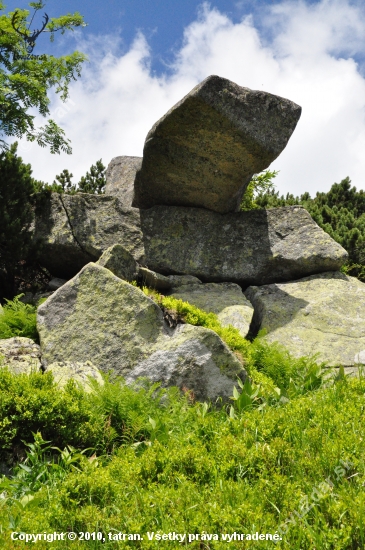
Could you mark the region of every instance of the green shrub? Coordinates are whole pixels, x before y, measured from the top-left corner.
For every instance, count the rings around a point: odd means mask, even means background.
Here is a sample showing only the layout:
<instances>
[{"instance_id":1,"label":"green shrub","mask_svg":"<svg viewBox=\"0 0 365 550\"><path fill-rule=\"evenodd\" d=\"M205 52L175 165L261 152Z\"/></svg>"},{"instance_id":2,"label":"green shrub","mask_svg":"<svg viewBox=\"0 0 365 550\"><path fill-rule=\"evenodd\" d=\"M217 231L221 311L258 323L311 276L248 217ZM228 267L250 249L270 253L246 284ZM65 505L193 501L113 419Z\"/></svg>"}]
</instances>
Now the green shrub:
<instances>
[{"instance_id":1,"label":"green shrub","mask_svg":"<svg viewBox=\"0 0 365 550\"><path fill-rule=\"evenodd\" d=\"M364 520L364 469L365 441L362 436L364 407L364 381L343 379L332 386L295 398L280 407L267 407L262 410L244 409L232 418L222 409L218 410L198 403L189 406L187 400L167 395L165 399L154 399L146 388L140 395L141 405L131 398L119 418L128 420L128 407L139 407L140 425L145 424L147 414L153 414L156 426L166 424L169 438L150 440L138 445L128 442L108 457L78 457L74 467L63 467L64 475L56 475L57 470L47 466L48 457L35 446L29 448L26 465L31 472L15 472L15 479L1 485L0 543L5 550L13 548L9 532L99 531L105 533L140 533L144 538L143 543L123 541L122 547L151 549L166 546L156 541L148 541L147 532L210 533L274 533L291 517L287 531L275 547L281 550L332 550L363 547L365 541ZM104 544L88 541L87 547L114 549L119 544L106 540ZM45 470L43 485L34 483L34 476ZM68 547L63 540L51 545L60 550ZM227 542L217 542L210 546L218 549L226 547ZM271 550L273 543L260 542L260 548ZM84 548L86 543L74 541L71 548ZM230 544L233 549L242 549L242 543L237 541ZM119 382L116 386L123 396L125 389ZM200 540L189 545L195 548L202 547ZM112 401L123 401L114 394ZM28 498L16 497L25 492ZM318 487L324 492L318 497ZM309 510L301 514L306 505Z\"/></svg>"},{"instance_id":2,"label":"green shrub","mask_svg":"<svg viewBox=\"0 0 365 550\"><path fill-rule=\"evenodd\" d=\"M83 448L95 446L100 436L100 426L89 402L85 397L85 392L77 387L73 382L69 382L63 391L54 382L51 374L34 373L30 375L14 375L5 368L0 368L0 460L11 460L20 456L24 455L25 443L29 443L32 433L40 432L44 439L61 448L67 445Z\"/></svg>"},{"instance_id":3,"label":"green shrub","mask_svg":"<svg viewBox=\"0 0 365 550\"><path fill-rule=\"evenodd\" d=\"M0 311L0 339L5 339L18 336L32 339L38 343L39 339L36 324L36 307L32 305L21 302L20 299L23 295L23 294L17 296L12 300L6 300L6 303Z\"/></svg>"}]
</instances>

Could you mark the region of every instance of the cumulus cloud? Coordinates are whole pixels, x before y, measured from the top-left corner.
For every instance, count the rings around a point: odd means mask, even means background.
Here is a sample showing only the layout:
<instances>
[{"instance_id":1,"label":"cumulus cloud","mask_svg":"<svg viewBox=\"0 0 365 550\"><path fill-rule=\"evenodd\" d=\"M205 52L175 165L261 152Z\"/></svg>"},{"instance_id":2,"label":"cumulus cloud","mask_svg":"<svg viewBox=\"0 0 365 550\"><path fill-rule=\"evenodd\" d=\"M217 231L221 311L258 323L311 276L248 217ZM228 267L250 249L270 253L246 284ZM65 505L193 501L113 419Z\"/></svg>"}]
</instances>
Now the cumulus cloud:
<instances>
[{"instance_id":1,"label":"cumulus cloud","mask_svg":"<svg viewBox=\"0 0 365 550\"><path fill-rule=\"evenodd\" d=\"M91 62L84 70L82 78L71 86L70 100L65 105L54 99L51 112L72 141L73 155L51 156L48 152L28 143L20 143L20 152L24 160L31 163L35 177L51 182L56 174L67 168L74 174L76 182L99 157L106 164L114 157L120 155L142 155L144 139L151 126L195 85L210 74L217 74L249 88L264 90L290 99L303 106L302 116L288 146L271 167L281 171L276 181L279 191L295 193L325 191L335 182L349 176L356 187L365 189L365 80L356 59L364 49L365 25L365 9L359 4L345 0L322 0L314 5L298 0L267 5L235 23L225 14L204 3L196 20L184 30L183 43L165 74L156 75L151 69L151 54L148 43L142 34L138 34L129 50L122 54L117 51L118 37L104 37L79 44L79 48L90 56Z\"/></svg>"}]
</instances>

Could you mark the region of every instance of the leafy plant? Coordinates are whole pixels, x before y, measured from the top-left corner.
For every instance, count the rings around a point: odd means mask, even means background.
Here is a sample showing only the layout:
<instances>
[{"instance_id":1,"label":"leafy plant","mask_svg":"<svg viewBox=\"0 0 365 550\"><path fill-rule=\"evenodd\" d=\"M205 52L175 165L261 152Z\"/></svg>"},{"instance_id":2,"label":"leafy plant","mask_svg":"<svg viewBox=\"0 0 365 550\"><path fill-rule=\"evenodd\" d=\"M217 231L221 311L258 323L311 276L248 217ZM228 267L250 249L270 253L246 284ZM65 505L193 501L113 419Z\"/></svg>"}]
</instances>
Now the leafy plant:
<instances>
[{"instance_id":1,"label":"leafy plant","mask_svg":"<svg viewBox=\"0 0 365 550\"><path fill-rule=\"evenodd\" d=\"M12 300L6 300L6 303L0 311L0 339L5 339L15 337L24 337L32 339L36 342L39 343L39 338L36 325L36 307L19 301L23 294L20 294Z\"/></svg>"},{"instance_id":2,"label":"leafy plant","mask_svg":"<svg viewBox=\"0 0 365 550\"><path fill-rule=\"evenodd\" d=\"M71 147L63 131L52 119L48 119L45 126L36 129L34 123L35 116L30 109L35 109L45 118L49 113L49 105L50 101L47 94L50 89L54 89L56 93L60 95L62 101L67 100L70 81L80 77L82 63L86 60L86 56L76 51L70 55L59 57L44 54L39 56L30 54L26 47L33 44L29 40L31 33L29 28L37 12L45 6L45 2L32 2L28 5L35 10L31 21L28 22L29 10L17 9L13 12L0 15L0 133L4 136L15 136L19 138L25 136L28 141L35 141L41 146L50 146L51 153L59 153L61 150L71 154ZM82 16L78 12L51 19L44 28L44 32L49 32L51 41L53 41L55 32L60 31L62 34L69 30L85 26ZM0 139L0 148L7 148L5 141ZM4 3L0 1L0 12L5 9Z\"/></svg>"},{"instance_id":3,"label":"leafy plant","mask_svg":"<svg viewBox=\"0 0 365 550\"><path fill-rule=\"evenodd\" d=\"M273 192L275 184L274 185L273 181L278 175L279 171L274 171L266 170L259 174L255 174L250 181L241 201L240 210L243 211L255 209L260 208L260 207L256 200L258 196L268 193Z\"/></svg>"}]
</instances>

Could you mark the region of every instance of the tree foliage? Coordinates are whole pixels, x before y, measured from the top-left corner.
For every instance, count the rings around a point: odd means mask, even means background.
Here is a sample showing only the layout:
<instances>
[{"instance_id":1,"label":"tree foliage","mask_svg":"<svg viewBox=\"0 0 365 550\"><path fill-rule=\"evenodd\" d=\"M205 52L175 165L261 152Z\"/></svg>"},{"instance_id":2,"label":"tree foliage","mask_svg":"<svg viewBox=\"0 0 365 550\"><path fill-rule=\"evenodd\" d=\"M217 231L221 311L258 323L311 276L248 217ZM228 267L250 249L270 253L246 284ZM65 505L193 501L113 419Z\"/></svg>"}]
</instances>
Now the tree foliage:
<instances>
[{"instance_id":1,"label":"tree foliage","mask_svg":"<svg viewBox=\"0 0 365 550\"><path fill-rule=\"evenodd\" d=\"M0 149L6 148L5 137L25 138L32 142L36 141L41 147L49 146L51 153L58 153L62 151L71 154L71 149L69 140L65 138L65 133L50 117L44 127L36 128L34 122L35 116L29 111L34 108L44 117L50 115L48 91L52 89L59 95L62 101L67 101L70 82L80 76L82 63L87 59L85 55L77 51L69 55L58 57L46 54L38 56L29 54L29 41L31 37L30 25L38 11L45 7L45 2L30 2L29 5L34 11L32 19L28 21L30 10L18 9L8 14L1 14L5 7L2 1L0 1ZM85 26L82 16L78 12L49 20L43 32L48 32L52 42L56 31L64 32ZM16 21L16 29L12 26Z\"/></svg>"},{"instance_id":2,"label":"tree foliage","mask_svg":"<svg viewBox=\"0 0 365 550\"><path fill-rule=\"evenodd\" d=\"M266 170L259 174L255 174L252 178L248 185L241 202L240 209L242 211L250 210L260 208L260 206L256 200L257 197L269 192L274 191L274 185L273 181L279 172L275 171Z\"/></svg>"},{"instance_id":3,"label":"tree foliage","mask_svg":"<svg viewBox=\"0 0 365 550\"><path fill-rule=\"evenodd\" d=\"M26 257L29 251L31 238L29 229L33 219L33 214L31 202L31 197L37 184L32 177L32 170L30 164L24 164L21 158L17 156L17 142L7 151L3 151L0 155L0 280L1 294L11 296L14 286L17 263Z\"/></svg>"},{"instance_id":4,"label":"tree foliage","mask_svg":"<svg viewBox=\"0 0 365 550\"><path fill-rule=\"evenodd\" d=\"M105 175L106 169L102 162L101 158L95 164L91 166L89 171L87 171L85 176L82 176L77 185L72 182L73 174L66 169L63 170L60 174L55 177L55 179L51 185L46 184L42 184L42 187L38 189L39 191L46 190L50 192L54 192L72 194L79 193L79 192L91 194L103 194L105 190L106 180Z\"/></svg>"}]
</instances>

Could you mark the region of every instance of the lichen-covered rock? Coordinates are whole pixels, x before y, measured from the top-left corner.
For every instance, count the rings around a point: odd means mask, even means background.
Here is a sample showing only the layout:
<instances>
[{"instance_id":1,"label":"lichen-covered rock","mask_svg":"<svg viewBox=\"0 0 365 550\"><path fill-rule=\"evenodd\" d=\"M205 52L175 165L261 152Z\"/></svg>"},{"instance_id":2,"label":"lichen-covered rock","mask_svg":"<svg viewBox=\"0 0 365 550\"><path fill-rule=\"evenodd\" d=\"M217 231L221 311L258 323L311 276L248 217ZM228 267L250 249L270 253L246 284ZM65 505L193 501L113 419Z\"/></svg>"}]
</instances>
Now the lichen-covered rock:
<instances>
[{"instance_id":1,"label":"lichen-covered rock","mask_svg":"<svg viewBox=\"0 0 365 550\"><path fill-rule=\"evenodd\" d=\"M37 321L41 344L43 365L47 368L50 364L62 361L81 362L91 361L101 371L127 377L138 366L144 365L146 360L158 352L164 352L166 357L173 353L172 364L178 356L181 369L185 368L191 358L176 350L189 339L201 341L209 350L210 355L209 364L206 368L211 372L213 362L222 375L227 386L229 377L232 389L237 376L245 377L245 372L237 359L217 335L210 330L197 327L192 327L181 332L176 329L170 329L164 320L161 309L140 290L117 277L104 267L91 263L58 290L42 305L38 308ZM202 371L197 368L196 374L198 378Z\"/></svg>"},{"instance_id":2,"label":"lichen-covered rock","mask_svg":"<svg viewBox=\"0 0 365 550\"><path fill-rule=\"evenodd\" d=\"M337 366L352 367L358 363L365 361L365 284L356 279L337 272L329 272L286 283L274 284L248 288L245 293L254 307L253 332L263 329L266 331L265 339L270 342L277 341L284 345L296 358L305 355L318 354L318 362L324 361L329 366Z\"/></svg>"},{"instance_id":3,"label":"lichen-covered rock","mask_svg":"<svg viewBox=\"0 0 365 550\"><path fill-rule=\"evenodd\" d=\"M175 288L191 284L201 284L201 281L197 278L190 275L173 275L165 276L155 272L146 268L140 267L139 270L139 277L143 285L161 292L169 291Z\"/></svg>"},{"instance_id":4,"label":"lichen-covered rock","mask_svg":"<svg viewBox=\"0 0 365 550\"><path fill-rule=\"evenodd\" d=\"M33 340L23 337L12 337L12 338L0 340L0 366L7 366L10 370L16 374L29 374L40 370L41 366L41 357L40 346L36 344Z\"/></svg>"},{"instance_id":5,"label":"lichen-covered rock","mask_svg":"<svg viewBox=\"0 0 365 550\"><path fill-rule=\"evenodd\" d=\"M244 382L246 375L239 362L227 349L223 343L214 332L206 329L185 324L177 326L173 338L166 338L164 344L147 358L136 365L126 377L126 382L131 384L141 377L146 377L153 382L160 382L163 387L176 386L190 393L191 397L199 401L215 400L220 398L226 401L231 397L234 384L238 377Z\"/></svg>"},{"instance_id":6,"label":"lichen-covered rock","mask_svg":"<svg viewBox=\"0 0 365 550\"><path fill-rule=\"evenodd\" d=\"M115 244L104 252L97 262L97 264L110 270L113 274L122 279L130 282L136 280L139 268L131 253L127 251L124 247L119 244Z\"/></svg>"},{"instance_id":7,"label":"lichen-covered rock","mask_svg":"<svg viewBox=\"0 0 365 550\"><path fill-rule=\"evenodd\" d=\"M46 197L39 195L37 199L36 215L33 230L33 244L40 262L45 267L55 276L68 279L72 277L87 263L98 260L102 253L117 242L132 254L136 261L142 261L144 252L139 212L136 208L124 208L118 199L110 196L78 193L74 195L53 193Z\"/></svg>"},{"instance_id":8,"label":"lichen-covered rock","mask_svg":"<svg viewBox=\"0 0 365 550\"><path fill-rule=\"evenodd\" d=\"M75 275L89 260L96 261L106 249L115 244L123 246L140 265L165 276L180 274L191 275L205 282L233 282L246 286L252 284L258 285L280 281L291 280L330 270L338 270L347 258L347 252L316 224L306 210L299 206L225 214L220 214L197 208L159 206L147 210L123 209L117 198L86 194L68 195L52 194L36 218L34 243L38 250L39 260L55 276L67 278ZM48 208L51 212L49 225L45 224Z\"/></svg>"},{"instance_id":9,"label":"lichen-covered rock","mask_svg":"<svg viewBox=\"0 0 365 550\"><path fill-rule=\"evenodd\" d=\"M237 285L233 283L208 283L197 285L187 285L179 288L171 294L176 298L186 301L202 310L215 313L223 327L231 325L239 330L242 336L246 337L248 333L253 314L253 308L251 304L242 292L241 288Z\"/></svg>"},{"instance_id":10,"label":"lichen-covered rock","mask_svg":"<svg viewBox=\"0 0 365 550\"><path fill-rule=\"evenodd\" d=\"M112 159L107 168L105 176L106 178L105 195L108 195L118 197L123 206L130 207L131 208L134 194L134 185L136 173L141 167L142 161L142 157L124 156L119 156Z\"/></svg>"},{"instance_id":11,"label":"lichen-covered rock","mask_svg":"<svg viewBox=\"0 0 365 550\"><path fill-rule=\"evenodd\" d=\"M260 285L272 282L298 279L304 276L331 270L338 270L347 259L347 252L316 224L306 210L300 206L285 207L266 210L256 210L222 215L204 209L159 206L141 212L142 231L144 236L145 260L150 269L164 274L181 273L190 274L206 282L220 282L229 281L245 286L252 284Z\"/></svg>"},{"instance_id":12,"label":"lichen-covered rock","mask_svg":"<svg viewBox=\"0 0 365 550\"><path fill-rule=\"evenodd\" d=\"M95 380L100 385L104 384L103 378L99 370L89 361L82 362L62 361L48 365L46 372L51 372L53 376L55 383L61 387L64 387L70 379L81 385L87 392L91 391L92 387L90 384L90 379Z\"/></svg>"},{"instance_id":13,"label":"lichen-covered rock","mask_svg":"<svg viewBox=\"0 0 365 550\"><path fill-rule=\"evenodd\" d=\"M217 76L210 76L198 85L186 96L166 113L150 130L145 141L141 171L137 172L133 205L140 208L149 208L155 205L196 206L223 213L237 211L243 194L252 176L268 167L285 147L300 117L301 108L291 101L262 91L254 91Z\"/></svg>"}]
</instances>

